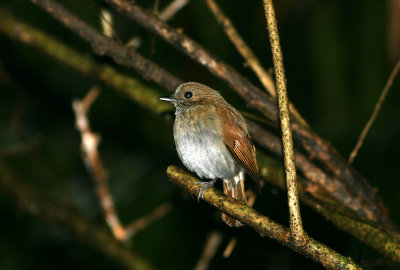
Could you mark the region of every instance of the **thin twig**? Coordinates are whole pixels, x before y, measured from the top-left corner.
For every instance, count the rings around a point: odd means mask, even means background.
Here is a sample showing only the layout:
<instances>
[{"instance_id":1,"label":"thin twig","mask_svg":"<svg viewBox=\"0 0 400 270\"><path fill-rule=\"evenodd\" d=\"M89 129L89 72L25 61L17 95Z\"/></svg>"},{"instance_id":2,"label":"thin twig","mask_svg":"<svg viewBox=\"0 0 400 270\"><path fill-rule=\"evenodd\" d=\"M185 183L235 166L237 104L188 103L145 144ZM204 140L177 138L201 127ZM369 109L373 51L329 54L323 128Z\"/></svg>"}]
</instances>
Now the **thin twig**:
<instances>
[{"instance_id":1,"label":"thin twig","mask_svg":"<svg viewBox=\"0 0 400 270\"><path fill-rule=\"evenodd\" d=\"M276 96L276 91L274 82L272 78L268 72L264 69L256 56L237 31L233 24L229 19L223 12L214 0L205 0L206 3L219 23L222 27L225 33L233 44L237 50L246 61L247 63L257 76L265 88L273 98Z\"/></svg>"},{"instance_id":2,"label":"thin twig","mask_svg":"<svg viewBox=\"0 0 400 270\"><path fill-rule=\"evenodd\" d=\"M99 15L102 28L103 32L104 35L108 37L112 38L114 34L113 25L113 17L111 13L108 9L101 9L100 11L100 15Z\"/></svg>"},{"instance_id":3,"label":"thin twig","mask_svg":"<svg viewBox=\"0 0 400 270\"><path fill-rule=\"evenodd\" d=\"M292 134L287 93L286 80L283 63L283 57L282 55L274 8L272 0L264 0L264 5L265 13L269 34L277 84L279 112L282 136L282 142L284 155L286 178L288 190L288 198L290 217L290 234L294 241L298 243L304 243L306 240L306 235L303 229L302 224L298 195L296 173Z\"/></svg>"},{"instance_id":4,"label":"thin twig","mask_svg":"<svg viewBox=\"0 0 400 270\"><path fill-rule=\"evenodd\" d=\"M236 219L257 231L260 235L269 237L277 241L295 251L321 264L328 269L362 269L350 259L343 256L321 243L310 237L304 243L298 243L291 240L290 233L288 229L267 217L262 215L244 203L224 195L223 193L212 187L206 190L203 199L208 203L219 209L221 211ZM190 193L196 197L200 191L200 186L195 184L200 180L195 177L187 173L183 170L174 166L169 166L167 170L167 175L171 181Z\"/></svg>"},{"instance_id":5,"label":"thin twig","mask_svg":"<svg viewBox=\"0 0 400 270\"><path fill-rule=\"evenodd\" d=\"M209 265L212 259L217 251L220 244L222 240L222 236L220 232L218 231L213 231L208 237L205 246L201 255L194 269L195 270L205 270L209 268Z\"/></svg>"},{"instance_id":6,"label":"thin twig","mask_svg":"<svg viewBox=\"0 0 400 270\"><path fill-rule=\"evenodd\" d=\"M91 131L89 122L87 116L91 105L97 97L100 91L99 87L93 87L82 100L76 100L72 103L76 118L76 126L81 135L82 140L81 145L82 152L85 164L92 176L96 184L97 193L104 216L116 239L121 241L126 239L127 235L125 229L121 224L114 208L113 201L106 181L107 175L99 155L97 148L100 141L100 136Z\"/></svg>"},{"instance_id":7,"label":"thin twig","mask_svg":"<svg viewBox=\"0 0 400 270\"><path fill-rule=\"evenodd\" d=\"M189 3L190 0L173 0L163 11L162 10L158 16L159 19L163 21L167 21L171 19L176 13Z\"/></svg>"},{"instance_id":8,"label":"thin twig","mask_svg":"<svg viewBox=\"0 0 400 270\"><path fill-rule=\"evenodd\" d=\"M379 113L382 105L397 74L400 68L400 60L399 60L393 69L380 96L377 103L376 102L375 108L370 118L361 133L356 144L349 157L349 163L352 163L357 155L358 151L362 147L364 140L368 133L371 127Z\"/></svg>"},{"instance_id":9,"label":"thin twig","mask_svg":"<svg viewBox=\"0 0 400 270\"><path fill-rule=\"evenodd\" d=\"M128 227L124 227L120 221L114 206L113 200L107 182L107 173L102 163L98 149L98 145L100 141L100 136L91 131L89 121L87 116L91 105L97 97L100 91L99 87L94 86L82 100L76 100L72 103L76 118L76 126L81 135L82 140L81 147L86 167L91 174L96 184L96 189L100 204L102 208L105 219L115 238L120 241L126 241L132 237L137 231L146 227L152 222L165 215L171 208L169 202L160 206L153 212L131 223Z\"/></svg>"},{"instance_id":10,"label":"thin twig","mask_svg":"<svg viewBox=\"0 0 400 270\"><path fill-rule=\"evenodd\" d=\"M151 223L159 219L165 215L166 213L170 211L172 207L171 203L167 202L160 205L152 212L143 217L140 218L134 221L126 227L126 234L130 236L131 237L135 235L137 231L141 230L145 228Z\"/></svg>"},{"instance_id":11,"label":"thin twig","mask_svg":"<svg viewBox=\"0 0 400 270\"><path fill-rule=\"evenodd\" d=\"M161 20L165 22L170 20L173 16L189 3L190 0L174 0L165 8L159 13L154 12L157 17ZM127 41L127 46L137 49L142 45L142 38L139 36L135 36L131 38L130 38L128 42ZM154 5L157 6L159 5Z\"/></svg>"},{"instance_id":12,"label":"thin twig","mask_svg":"<svg viewBox=\"0 0 400 270\"><path fill-rule=\"evenodd\" d=\"M225 258L229 258L231 255L233 251L236 246L237 242L237 237L232 237L228 244L227 245L223 253L223 257Z\"/></svg>"}]
</instances>

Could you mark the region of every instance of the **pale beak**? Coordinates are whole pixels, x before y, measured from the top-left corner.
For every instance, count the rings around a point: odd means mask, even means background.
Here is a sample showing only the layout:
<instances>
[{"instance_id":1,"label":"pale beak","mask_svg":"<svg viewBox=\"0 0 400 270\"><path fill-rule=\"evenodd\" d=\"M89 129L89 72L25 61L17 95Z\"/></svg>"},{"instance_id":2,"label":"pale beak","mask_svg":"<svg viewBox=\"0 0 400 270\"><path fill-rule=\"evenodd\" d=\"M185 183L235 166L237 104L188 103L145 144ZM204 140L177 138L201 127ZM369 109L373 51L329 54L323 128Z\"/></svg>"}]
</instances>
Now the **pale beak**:
<instances>
[{"instance_id":1,"label":"pale beak","mask_svg":"<svg viewBox=\"0 0 400 270\"><path fill-rule=\"evenodd\" d=\"M158 99L162 101L164 101L174 103L176 102L176 99L172 97L159 97Z\"/></svg>"}]
</instances>

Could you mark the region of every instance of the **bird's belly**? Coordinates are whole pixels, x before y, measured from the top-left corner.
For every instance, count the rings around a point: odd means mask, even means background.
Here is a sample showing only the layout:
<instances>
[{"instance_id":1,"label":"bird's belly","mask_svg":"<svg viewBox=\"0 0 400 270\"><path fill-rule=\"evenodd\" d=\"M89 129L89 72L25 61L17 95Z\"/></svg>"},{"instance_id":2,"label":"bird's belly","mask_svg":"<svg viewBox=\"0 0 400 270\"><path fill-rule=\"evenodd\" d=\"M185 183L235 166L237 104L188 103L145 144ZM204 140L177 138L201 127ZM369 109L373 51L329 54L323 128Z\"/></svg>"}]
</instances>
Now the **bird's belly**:
<instances>
[{"instance_id":1,"label":"bird's belly","mask_svg":"<svg viewBox=\"0 0 400 270\"><path fill-rule=\"evenodd\" d=\"M238 174L241 170L241 169L237 162L232 157L225 145L222 138L216 134L204 129L196 129L190 130L184 133L181 132L178 134L174 132L175 141L179 157L185 166L190 170L196 173L201 178L205 178L212 179L219 178L223 179L230 178Z\"/></svg>"}]
</instances>

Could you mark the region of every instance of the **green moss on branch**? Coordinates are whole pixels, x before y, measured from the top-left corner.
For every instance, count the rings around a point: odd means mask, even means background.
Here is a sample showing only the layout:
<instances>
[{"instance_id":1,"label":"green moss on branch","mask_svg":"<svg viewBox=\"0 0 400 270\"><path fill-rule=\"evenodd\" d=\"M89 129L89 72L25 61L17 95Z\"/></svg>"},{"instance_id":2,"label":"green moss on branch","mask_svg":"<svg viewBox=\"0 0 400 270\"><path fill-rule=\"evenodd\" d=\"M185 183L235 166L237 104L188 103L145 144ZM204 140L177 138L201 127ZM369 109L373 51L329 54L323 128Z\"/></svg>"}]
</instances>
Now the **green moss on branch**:
<instances>
[{"instance_id":1,"label":"green moss on branch","mask_svg":"<svg viewBox=\"0 0 400 270\"><path fill-rule=\"evenodd\" d=\"M288 229L258 212L244 203L227 196L214 188L208 188L204 195L204 200L208 203L242 222L255 230L262 236L267 236L276 240L282 244L301 254L302 254L321 264L328 269L362 269L350 259L343 256L328 247L309 237L308 236L304 244L300 245L296 244L296 242L290 241L289 233ZM167 170L167 175L171 181L190 193L194 196L197 197L201 187L195 183L201 181L178 167L173 166L169 166Z\"/></svg>"},{"instance_id":2,"label":"green moss on branch","mask_svg":"<svg viewBox=\"0 0 400 270\"><path fill-rule=\"evenodd\" d=\"M322 201L317 200L308 193L307 192L308 181L302 177L298 176L299 186L299 194L301 201L322 215L340 229L351 234L364 243L372 247L390 259L395 262L400 263L400 236L397 232L383 229L375 226L358 218L356 214L346 209L340 209L344 206L339 205L334 200L330 201L330 205L327 205ZM283 167L275 160L259 151L258 150L257 155L260 166L261 176L271 184L278 187L283 190L286 190L286 185Z\"/></svg>"}]
</instances>

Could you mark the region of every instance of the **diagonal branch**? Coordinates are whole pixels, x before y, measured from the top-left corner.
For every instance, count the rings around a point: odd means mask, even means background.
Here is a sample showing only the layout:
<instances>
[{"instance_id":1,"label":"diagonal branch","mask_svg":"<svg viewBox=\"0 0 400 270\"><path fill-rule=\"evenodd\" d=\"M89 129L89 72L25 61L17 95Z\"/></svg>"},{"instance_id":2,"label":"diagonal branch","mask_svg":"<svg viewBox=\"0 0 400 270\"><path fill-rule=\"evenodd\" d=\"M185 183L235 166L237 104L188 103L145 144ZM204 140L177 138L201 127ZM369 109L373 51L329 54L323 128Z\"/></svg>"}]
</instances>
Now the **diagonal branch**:
<instances>
[{"instance_id":1,"label":"diagonal branch","mask_svg":"<svg viewBox=\"0 0 400 270\"><path fill-rule=\"evenodd\" d=\"M60 5L50 0L31 0L31 1L44 9L56 19L60 21L65 26L80 36L84 40L90 43L95 53L102 56L105 55L109 56L117 63L134 69L145 79L150 79L160 85L171 91L175 89L181 82L181 81L165 70L146 59L135 51L127 48L115 41L101 34L96 30L86 24L81 20L71 14Z\"/></svg>"},{"instance_id":2,"label":"diagonal branch","mask_svg":"<svg viewBox=\"0 0 400 270\"><path fill-rule=\"evenodd\" d=\"M146 227L147 225L165 215L171 208L169 204L164 204L157 208L154 212L135 221L127 227L122 225L115 209L113 199L107 183L107 174L100 157L98 150L98 146L100 142L100 136L92 131L89 124L88 115L91 105L96 99L100 92L100 88L98 86L94 86L86 95L82 100L75 100L72 105L76 119L76 127L81 135L81 148L84 162L96 185L97 195L106 221L116 239L120 241L128 241L137 231Z\"/></svg>"},{"instance_id":3,"label":"diagonal branch","mask_svg":"<svg viewBox=\"0 0 400 270\"><path fill-rule=\"evenodd\" d=\"M361 133L356 144L349 157L349 163L352 163L363 143L365 138L367 135L371 127L379 113L382 105L395 78L400 68L400 60L399 60L393 69L380 96L373 112L365 127L364 128Z\"/></svg>"},{"instance_id":4,"label":"diagonal branch","mask_svg":"<svg viewBox=\"0 0 400 270\"><path fill-rule=\"evenodd\" d=\"M157 13L157 17L161 20L166 22L167 21L168 21L178 12L188 4L190 0L173 0L172 2L159 13ZM137 49L142 45L142 41L141 37L137 36L133 36L135 37L130 38L126 46L128 46ZM157 6L156 4L155 7Z\"/></svg>"},{"instance_id":5,"label":"diagonal branch","mask_svg":"<svg viewBox=\"0 0 400 270\"><path fill-rule=\"evenodd\" d=\"M194 266L194 270L207 270L212 259L217 251L218 248L222 240L222 234L218 231L214 231L210 233L210 234L207 238L205 246L201 255L195 267Z\"/></svg>"},{"instance_id":6,"label":"diagonal branch","mask_svg":"<svg viewBox=\"0 0 400 270\"><path fill-rule=\"evenodd\" d=\"M256 75L264 87L272 97L276 96L275 84L272 78L265 69L264 69L254 53L246 43L237 31L230 20L224 13L214 0L204 0L227 36L234 45L237 50L246 61L246 62Z\"/></svg>"},{"instance_id":7,"label":"diagonal branch","mask_svg":"<svg viewBox=\"0 0 400 270\"><path fill-rule=\"evenodd\" d=\"M306 241L306 235L303 229L298 195L294 151L293 147L292 130L290 121L289 108L287 93L286 78L283 63L283 57L281 49L274 8L272 0L264 0L264 6L272 53L275 71L277 87L279 112L281 128L286 178L288 193L288 200L290 215L290 234L294 241L300 244Z\"/></svg>"},{"instance_id":8,"label":"diagonal branch","mask_svg":"<svg viewBox=\"0 0 400 270\"><path fill-rule=\"evenodd\" d=\"M160 12L159 16L158 16L161 20L166 21L170 20L176 13L189 3L190 0L174 0L161 12Z\"/></svg>"},{"instance_id":9,"label":"diagonal branch","mask_svg":"<svg viewBox=\"0 0 400 270\"><path fill-rule=\"evenodd\" d=\"M121 241L126 239L127 237L125 230L121 224L115 210L113 200L106 181L107 175L101 160L97 149L100 142L100 136L91 131L87 115L92 104L100 93L100 87L94 86L82 100L75 100L72 105L76 119L76 127L81 135L81 146L84 162L87 168L96 184L97 193L103 213L107 223L111 229L115 238Z\"/></svg>"},{"instance_id":10,"label":"diagonal branch","mask_svg":"<svg viewBox=\"0 0 400 270\"><path fill-rule=\"evenodd\" d=\"M208 203L242 222L255 230L262 236L266 236L273 239L295 251L302 254L329 269L362 269L350 259L343 256L321 243L310 237L304 243L300 243L290 241L289 230L281 225L272 220L267 217L262 215L244 203L224 195L219 191L214 188L210 188L206 190L203 199ZM167 170L168 176L172 182L193 195L197 196L200 190L196 184L199 180L179 168L170 165Z\"/></svg>"}]
</instances>

